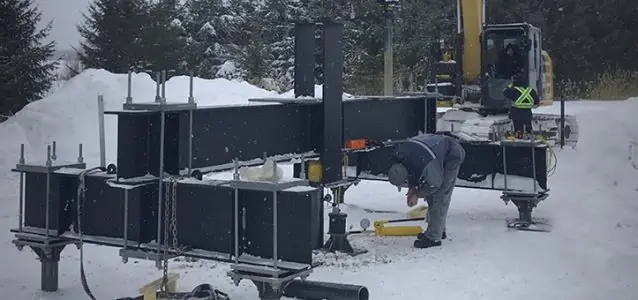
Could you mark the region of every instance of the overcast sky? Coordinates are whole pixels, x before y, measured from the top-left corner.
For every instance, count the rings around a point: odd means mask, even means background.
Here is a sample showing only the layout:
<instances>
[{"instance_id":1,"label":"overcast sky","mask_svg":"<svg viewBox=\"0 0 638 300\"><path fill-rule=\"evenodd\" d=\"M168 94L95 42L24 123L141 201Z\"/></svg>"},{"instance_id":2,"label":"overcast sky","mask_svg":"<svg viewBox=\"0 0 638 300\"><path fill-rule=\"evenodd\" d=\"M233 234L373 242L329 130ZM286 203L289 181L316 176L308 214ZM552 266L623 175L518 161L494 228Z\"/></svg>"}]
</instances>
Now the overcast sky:
<instances>
[{"instance_id":1,"label":"overcast sky","mask_svg":"<svg viewBox=\"0 0 638 300\"><path fill-rule=\"evenodd\" d=\"M90 0L34 0L34 4L38 5L42 13L42 20L40 26L44 27L49 21L53 21L53 27L50 33L48 41L53 40L57 41L57 50L69 50L71 45L78 45L80 37L75 26L82 21L82 13L86 11Z\"/></svg>"}]
</instances>

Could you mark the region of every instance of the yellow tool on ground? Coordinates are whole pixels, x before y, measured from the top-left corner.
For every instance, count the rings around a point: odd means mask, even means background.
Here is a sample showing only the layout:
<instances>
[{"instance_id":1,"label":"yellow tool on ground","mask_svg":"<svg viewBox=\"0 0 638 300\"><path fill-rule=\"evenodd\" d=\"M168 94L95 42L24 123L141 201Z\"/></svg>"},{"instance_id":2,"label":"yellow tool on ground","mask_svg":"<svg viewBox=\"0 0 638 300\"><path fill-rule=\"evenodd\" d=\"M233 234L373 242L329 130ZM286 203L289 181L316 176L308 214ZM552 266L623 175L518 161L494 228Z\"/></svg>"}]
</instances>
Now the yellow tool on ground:
<instances>
[{"instance_id":1,"label":"yellow tool on ground","mask_svg":"<svg viewBox=\"0 0 638 300\"><path fill-rule=\"evenodd\" d=\"M424 231L422 226L385 226L388 224L406 222L417 221L421 221L426 220L426 217L428 208L426 205L422 205L415 208L410 211L406 214L407 218L403 219L387 220L378 220L374 222L375 236L416 236Z\"/></svg>"},{"instance_id":2,"label":"yellow tool on ground","mask_svg":"<svg viewBox=\"0 0 638 300\"><path fill-rule=\"evenodd\" d=\"M143 300L157 300L157 291L160 289L164 278L158 278L139 289L139 293L143 294ZM176 291L177 287L177 281L179 278L179 273L171 273L167 275L167 292L171 293Z\"/></svg>"}]
</instances>

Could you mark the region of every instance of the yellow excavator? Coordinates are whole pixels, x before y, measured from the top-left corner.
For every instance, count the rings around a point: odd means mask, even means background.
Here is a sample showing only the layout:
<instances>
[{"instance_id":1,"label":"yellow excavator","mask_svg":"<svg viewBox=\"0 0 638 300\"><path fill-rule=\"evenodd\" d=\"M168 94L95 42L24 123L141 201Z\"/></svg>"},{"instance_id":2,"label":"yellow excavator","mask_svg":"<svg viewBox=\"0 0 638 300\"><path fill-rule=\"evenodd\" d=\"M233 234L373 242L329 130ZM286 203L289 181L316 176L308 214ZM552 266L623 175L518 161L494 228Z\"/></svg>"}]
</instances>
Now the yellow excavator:
<instances>
[{"instance_id":1,"label":"yellow excavator","mask_svg":"<svg viewBox=\"0 0 638 300\"><path fill-rule=\"evenodd\" d=\"M451 107L439 116L437 129L457 132L465 139L499 141L512 133L512 124L507 114L512 102L505 98L502 92L511 82L511 76L500 74L499 65L501 59L515 59L504 56L510 46L516 49L519 69L525 76L528 85L534 89L541 98L540 106L548 106L553 104L553 84L552 61L549 55L542 47L542 34L540 29L528 23L494 24L486 24L486 0L457 0L457 32L459 41L453 55L446 50L443 41L439 45L442 49L430 67L430 82L427 86L427 91L441 95L438 107ZM578 140L578 125L574 116L566 115L562 127L559 114L534 114L533 124L535 136L543 138L553 144L558 144L562 130L565 135L565 145L575 146Z\"/></svg>"}]
</instances>

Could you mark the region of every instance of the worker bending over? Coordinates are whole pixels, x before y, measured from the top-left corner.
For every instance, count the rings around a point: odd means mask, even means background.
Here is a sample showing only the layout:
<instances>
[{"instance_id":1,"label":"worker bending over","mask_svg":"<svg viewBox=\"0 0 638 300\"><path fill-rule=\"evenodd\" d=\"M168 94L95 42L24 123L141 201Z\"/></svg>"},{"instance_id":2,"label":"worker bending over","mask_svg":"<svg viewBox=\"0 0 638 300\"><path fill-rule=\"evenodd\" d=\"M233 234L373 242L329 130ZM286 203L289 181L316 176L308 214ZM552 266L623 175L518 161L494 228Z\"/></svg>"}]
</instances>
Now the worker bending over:
<instances>
[{"instance_id":1,"label":"worker bending over","mask_svg":"<svg viewBox=\"0 0 638 300\"><path fill-rule=\"evenodd\" d=\"M523 139L526 132L530 137L533 133L532 122L533 117L532 108L538 106L540 101L538 95L534 89L525 84L525 79L523 73L519 73L513 76L513 82L504 90L503 94L505 97L513 102L509 112L509 116L513 123L516 138Z\"/></svg>"},{"instance_id":2,"label":"worker bending over","mask_svg":"<svg viewBox=\"0 0 638 300\"><path fill-rule=\"evenodd\" d=\"M408 206L412 207L417 204L419 198L425 198L428 205L427 228L424 232L419 234L417 239L414 243L415 248L427 248L441 245L441 239L446 239L446 220L452 194L460 167L465 158L465 152L459 142L455 139L444 135L430 134L425 134L410 139L398 145L392 157L392 164L388 172L388 176L390 183L398 187L408 187L407 200Z\"/></svg>"}]
</instances>

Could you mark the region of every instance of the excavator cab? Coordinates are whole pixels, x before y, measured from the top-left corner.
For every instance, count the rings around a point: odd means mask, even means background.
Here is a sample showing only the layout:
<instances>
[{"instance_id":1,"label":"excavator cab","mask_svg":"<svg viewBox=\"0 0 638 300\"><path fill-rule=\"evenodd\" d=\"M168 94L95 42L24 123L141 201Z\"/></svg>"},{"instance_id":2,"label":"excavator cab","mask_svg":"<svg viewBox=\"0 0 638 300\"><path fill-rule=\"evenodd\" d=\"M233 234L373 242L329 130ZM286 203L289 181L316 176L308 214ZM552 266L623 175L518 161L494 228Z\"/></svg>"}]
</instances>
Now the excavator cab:
<instances>
[{"instance_id":1,"label":"excavator cab","mask_svg":"<svg viewBox=\"0 0 638 300\"><path fill-rule=\"evenodd\" d=\"M503 91L511 82L512 76L517 73L523 73L526 80L526 84L535 89L539 95L543 95L542 64L541 30L527 23L488 25L481 32L481 63L482 109L495 113L508 111L511 106L511 102L503 96Z\"/></svg>"}]
</instances>

